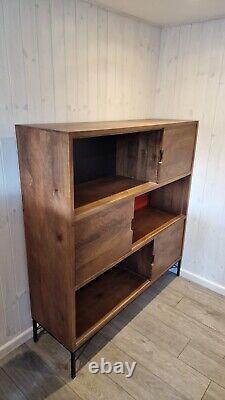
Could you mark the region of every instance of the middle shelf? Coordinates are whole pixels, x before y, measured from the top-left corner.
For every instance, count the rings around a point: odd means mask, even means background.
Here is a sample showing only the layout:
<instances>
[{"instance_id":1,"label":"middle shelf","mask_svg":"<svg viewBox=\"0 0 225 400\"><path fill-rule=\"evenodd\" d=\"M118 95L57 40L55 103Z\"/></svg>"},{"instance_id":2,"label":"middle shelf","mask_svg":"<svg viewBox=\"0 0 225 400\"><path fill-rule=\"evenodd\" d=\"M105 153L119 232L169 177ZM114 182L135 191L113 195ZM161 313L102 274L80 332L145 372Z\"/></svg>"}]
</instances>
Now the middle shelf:
<instances>
[{"instance_id":1,"label":"middle shelf","mask_svg":"<svg viewBox=\"0 0 225 400\"><path fill-rule=\"evenodd\" d=\"M78 184L75 187L75 198L74 221L77 221L97 212L115 203L129 198L133 198L149 192L157 190L162 187L169 185L177 180L181 180L187 178L188 181L191 174L186 174L170 180L159 183L148 181L148 182L139 180L132 178L120 176L110 176L99 178L95 180Z\"/></svg>"},{"instance_id":2,"label":"middle shelf","mask_svg":"<svg viewBox=\"0 0 225 400\"><path fill-rule=\"evenodd\" d=\"M75 209L91 203L95 203L106 198L108 198L116 194L119 199L121 196L121 192L134 188L138 186L143 185L143 181L128 177L120 176L110 176L108 177L104 177L88 182L81 183L76 186L75 191L76 189L75 204ZM149 184L155 186L155 183L149 182ZM135 194L135 189L133 191Z\"/></svg>"}]
</instances>

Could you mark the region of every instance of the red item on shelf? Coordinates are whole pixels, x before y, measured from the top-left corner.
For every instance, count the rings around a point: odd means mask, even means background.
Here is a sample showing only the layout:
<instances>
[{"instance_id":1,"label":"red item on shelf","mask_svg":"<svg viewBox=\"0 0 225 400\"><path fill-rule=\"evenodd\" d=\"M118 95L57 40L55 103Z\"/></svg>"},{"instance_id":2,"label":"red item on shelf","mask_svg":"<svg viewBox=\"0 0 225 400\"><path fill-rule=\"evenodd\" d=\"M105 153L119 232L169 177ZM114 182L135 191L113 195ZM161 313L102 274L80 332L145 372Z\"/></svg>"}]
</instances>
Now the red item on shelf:
<instances>
[{"instance_id":1,"label":"red item on shelf","mask_svg":"<svg viewBox=\"0 0 225 400\"><path fill-rule=\"evenodd\" d=\"M141 195L135 198L134 209L134 211L137 211L143 208L146 208L148 206L149 200L148 195L146 194L142 194L144 195Z\"/></svg>"}]
</instances>

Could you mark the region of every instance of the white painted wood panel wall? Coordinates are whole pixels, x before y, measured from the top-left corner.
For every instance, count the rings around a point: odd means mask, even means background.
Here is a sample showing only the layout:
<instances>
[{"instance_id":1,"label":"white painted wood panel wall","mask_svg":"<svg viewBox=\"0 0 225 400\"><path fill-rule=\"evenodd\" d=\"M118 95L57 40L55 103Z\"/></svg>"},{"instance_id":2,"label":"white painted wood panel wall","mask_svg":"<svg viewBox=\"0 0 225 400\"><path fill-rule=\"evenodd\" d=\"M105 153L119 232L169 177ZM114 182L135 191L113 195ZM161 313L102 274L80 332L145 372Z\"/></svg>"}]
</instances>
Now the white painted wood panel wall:
<instances>
[{"instance_id":1,"label":"white painted wood panel wall","mask_svg":"<svg viewBox=\"0 0 225 400\"><path fill-rule=\"evenodd\" d=\"M25 249L20 189L14 128L14 123L91 120L122 119L148 117L152 112L154 100L160 41L160 30L136 20L106 11L79 0L0 0L0 354L2 355L18 342L30 334L30 318Z\"/></svg>"},{"instance_id":2,"label":"white painted wood panel wall","mask_svg":"<svg viewBox=\"0 0 225 400\"><path fill-rule=\"evenodd\" d=\"M200 121L198 141L190 202L183 261L182 265L183 275L225 295L225 154L225 20L218 20L213 22L200 23L163 29L162 36L155 111L155 116L195 119Z\"/></svg>"}]
</instances>

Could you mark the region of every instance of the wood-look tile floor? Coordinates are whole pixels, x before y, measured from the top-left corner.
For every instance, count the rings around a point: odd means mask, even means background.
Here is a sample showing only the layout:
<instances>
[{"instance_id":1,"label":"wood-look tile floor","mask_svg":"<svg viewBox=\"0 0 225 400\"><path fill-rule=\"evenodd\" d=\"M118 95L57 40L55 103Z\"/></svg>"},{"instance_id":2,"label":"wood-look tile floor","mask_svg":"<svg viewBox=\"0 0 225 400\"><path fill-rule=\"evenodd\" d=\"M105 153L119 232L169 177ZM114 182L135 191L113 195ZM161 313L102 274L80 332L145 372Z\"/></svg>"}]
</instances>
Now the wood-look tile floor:
<instances>
[{"instance_id":1,"label":"wood-look tile floor","mask_svg":"<svg viewBox=\"0 0 225 400\"><path fill-rule=\"evenodd\" d=\"M68 352L47 334L43 334L38 343L34 344L32 339L0 361L0 400L22 400L26 399L37 400L47 399L56 400L70 400L74 399L91 400L126 400L130 399L145 400L225 400L225 298L173 274L167 273L112 321L99 333L94 337L85 349L81 357L78 375L74 381L69 378L70 357ZM137 365L132 378L127 379L124 375L114 374L91 374L88 369L88 361L98 361L102 357L111 362L120 361L136 361Z\"/></svg>"}]
</instances>

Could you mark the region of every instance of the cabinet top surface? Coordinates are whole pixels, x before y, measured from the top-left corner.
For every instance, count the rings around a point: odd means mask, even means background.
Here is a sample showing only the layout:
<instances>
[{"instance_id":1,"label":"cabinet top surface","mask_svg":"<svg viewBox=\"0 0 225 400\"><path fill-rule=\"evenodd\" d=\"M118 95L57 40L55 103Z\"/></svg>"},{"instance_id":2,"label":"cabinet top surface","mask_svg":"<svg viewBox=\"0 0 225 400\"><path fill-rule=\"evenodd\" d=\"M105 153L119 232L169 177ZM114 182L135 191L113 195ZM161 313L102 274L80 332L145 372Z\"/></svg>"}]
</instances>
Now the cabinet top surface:
<instances>
[{"instance_id":1,"label":"cabinet top surface","mask_svg":"<svg viewBox=\"0 0 225 400\"><path fill-rule=\"evenodd\" d=\"M16 125L18 126L22 126L55 132L60 132L70 134L75 138L102 135L116 134L132 132L140 132L152 130L159 129L169 128L174 125L179 126L190 124L197 124L197 121L192 121L165 119L138 119L134 120L109 121L93 122L85 122L63 123L50 123L23 125Z\"/></svg>"}]
</instances>

